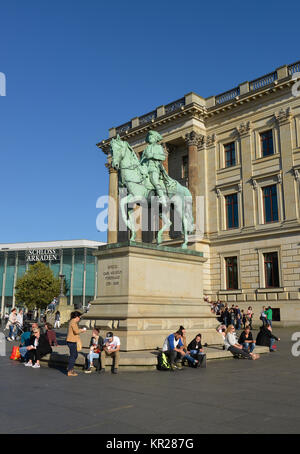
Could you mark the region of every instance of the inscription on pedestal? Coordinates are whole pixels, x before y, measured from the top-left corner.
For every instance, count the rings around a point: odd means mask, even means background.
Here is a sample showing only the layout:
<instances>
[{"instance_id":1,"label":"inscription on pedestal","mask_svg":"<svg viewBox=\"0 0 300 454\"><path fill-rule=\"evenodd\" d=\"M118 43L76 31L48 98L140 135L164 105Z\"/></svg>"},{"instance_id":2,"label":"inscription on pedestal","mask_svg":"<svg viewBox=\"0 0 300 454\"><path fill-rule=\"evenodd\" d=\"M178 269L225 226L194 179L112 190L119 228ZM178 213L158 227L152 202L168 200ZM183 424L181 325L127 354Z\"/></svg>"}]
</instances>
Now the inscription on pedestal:
<instances>
[{"instance_id":1,"label":"inscription on pedestal","mask_svg":"<svg viewBox=\"0 0 300 454\"><path fill-rule=\"evenodd\" d=\"M107 265L107 270L103 272L103 278L104 276L105 284L106 286L110 286L114 285L115 286L119 286L120 284L120 280L122 272L120 269L119 265L109 265L108 267Z\"/></svg>"}]
</instances>

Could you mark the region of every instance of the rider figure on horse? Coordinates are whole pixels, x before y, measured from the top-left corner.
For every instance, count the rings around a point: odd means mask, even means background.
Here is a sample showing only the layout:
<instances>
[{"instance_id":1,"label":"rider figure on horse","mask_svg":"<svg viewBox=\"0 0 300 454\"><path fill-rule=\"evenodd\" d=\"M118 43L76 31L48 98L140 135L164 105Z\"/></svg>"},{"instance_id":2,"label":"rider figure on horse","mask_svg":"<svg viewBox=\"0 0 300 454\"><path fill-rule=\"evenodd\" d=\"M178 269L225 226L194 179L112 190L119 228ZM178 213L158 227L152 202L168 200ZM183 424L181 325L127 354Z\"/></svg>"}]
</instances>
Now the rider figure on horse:
<instances>
[{"instance_id":1,"label":"rider figure on horse","mask_svg":"<svg viewBox=\"0 0 300 454\"><path fill-rule=\"evenodd\" d=\"M166 173L163 167L162 163L166 158L163 147L157 143L162 140L162 136L157 132L152 130L147 134L146 141L148 144L142 155L141 160L141 165L143 170L146 167L149 178L151 182L154 187L156 192L159 197L162 204L166 206L166 199L165 195L167 191L163 179Z\"/></svg>"}]
</instances>

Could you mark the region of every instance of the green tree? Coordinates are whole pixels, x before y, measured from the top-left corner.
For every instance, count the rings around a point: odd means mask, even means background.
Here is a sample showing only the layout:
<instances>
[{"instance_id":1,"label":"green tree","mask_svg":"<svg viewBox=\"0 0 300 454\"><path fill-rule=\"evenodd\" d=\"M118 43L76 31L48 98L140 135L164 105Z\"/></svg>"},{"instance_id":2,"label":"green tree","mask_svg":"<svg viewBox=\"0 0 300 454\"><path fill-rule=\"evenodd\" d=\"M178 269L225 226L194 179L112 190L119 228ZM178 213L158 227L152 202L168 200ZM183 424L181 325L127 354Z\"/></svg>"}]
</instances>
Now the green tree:
<instances>
[{"instance_id":1,"label":"green tree","mask_svg":"<svg viewBox=\"0 0 300 454\"><path fill-rule=\"evenodd\" d=\"M23 276L17 280L16 287L16 301L19 305L23 304L30 310L36 309L41 310L45 309L52 300L53 298L58 296L60 292L60 279L54 277L52 270L43 263L38 262L35 264L30 266L28 271Z\"/></svg>"}]
</instances>

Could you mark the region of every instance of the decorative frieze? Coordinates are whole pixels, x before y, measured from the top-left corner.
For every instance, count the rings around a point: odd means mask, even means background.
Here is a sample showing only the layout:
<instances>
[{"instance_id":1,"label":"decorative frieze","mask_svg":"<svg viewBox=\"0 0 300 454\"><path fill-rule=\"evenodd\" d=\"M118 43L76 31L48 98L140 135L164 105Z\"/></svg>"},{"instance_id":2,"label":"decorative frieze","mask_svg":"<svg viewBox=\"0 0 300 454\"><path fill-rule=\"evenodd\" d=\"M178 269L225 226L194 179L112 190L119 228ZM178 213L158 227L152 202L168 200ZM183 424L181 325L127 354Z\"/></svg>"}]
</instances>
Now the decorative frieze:
<instances>
[{"instance_id":1,"label":"decorative frieze","mask_svg":"<svg viewBox=\"0 0 300 454\"><path fill-rule=\"evenodd\" d=\"M250 132L251 126L250 121L246 122L242 122L237 129L239 136L245 136L249 134Z\"/></svg>"},{"instance_id":2,"label":"decorative frieze","mask_svg":"<svg viewBox=\"0 0 300 454\"><path fill-rule=\"evenodd\" d=\"M277 180L278 184L282 184L282 175L280 172L277 176Z\"/></svg>"},{"instance_id":3,"label":"decorative frieze","mask_svg":"<svg viewBox=\"0 0 300 454\"><path fill-rule=\"evenodd\" d=\"M257 181L256 180L252 178L251 181L253 189L256 190L258 187Z\"/></svg>"},{"instance_id":4,"label":"decorative frieze","mask_svg":"<svg viewBox=\"0 0 300 454\"><path fill-rule=\"evenodd\" d=\"M216 136L217 135L213 134L206 137L206 146L209 147L214 145L216 140Z\"/></svg>"}]
</instances>

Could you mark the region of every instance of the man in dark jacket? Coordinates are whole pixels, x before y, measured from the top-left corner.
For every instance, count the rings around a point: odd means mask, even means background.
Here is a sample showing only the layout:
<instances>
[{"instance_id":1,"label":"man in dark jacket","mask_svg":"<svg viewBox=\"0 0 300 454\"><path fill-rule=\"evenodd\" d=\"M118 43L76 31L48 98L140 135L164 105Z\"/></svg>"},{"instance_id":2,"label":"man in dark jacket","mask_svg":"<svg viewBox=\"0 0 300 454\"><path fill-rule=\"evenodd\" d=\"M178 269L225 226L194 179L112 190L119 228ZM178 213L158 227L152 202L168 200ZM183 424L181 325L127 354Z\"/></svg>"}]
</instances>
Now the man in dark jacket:
<instances>
[{"instance_id":1,"label":"man in dark jacket","mask_svg":"<svg viewBox=\"0 0 300 454\"><path fill-rule=\"evenodd\" d=\"M255 347L255 342L253 339L252 333L249 326L247 326L241 334L239 338L239 339L238 343L243 346L243 349L247 352L252 353Z\"/></svg>"},{"instance_id":2,"label":"man in dark jacket","mask_svg":"<svg viewBox=\"0 0 300 454\"><path fill-rule=\"evenodd\" d=\"M206 356L203 349L201 341L202 337L200 333L196 335L196 337L189 343L188 348L188 353L190 353L191 357L192 357L198 360L198 364L194 365L194 367L204 366L205 368L206 360Z\"/></svg>"},{"instance_id":3,"label":"man in dark jacket","mask_svg":"<svg viewBox=\"0 0 300 454\"><path fill-rule=\"evenodd\" d=\"M280 338L278 338L274 335L272 333L272 326L269 325L261 327L256 339L256 344L261 346L265 346L269 347L271 353L272 352L276 350L273 347L275 340L280 341Z\"/></svg>"}]
</instances>

